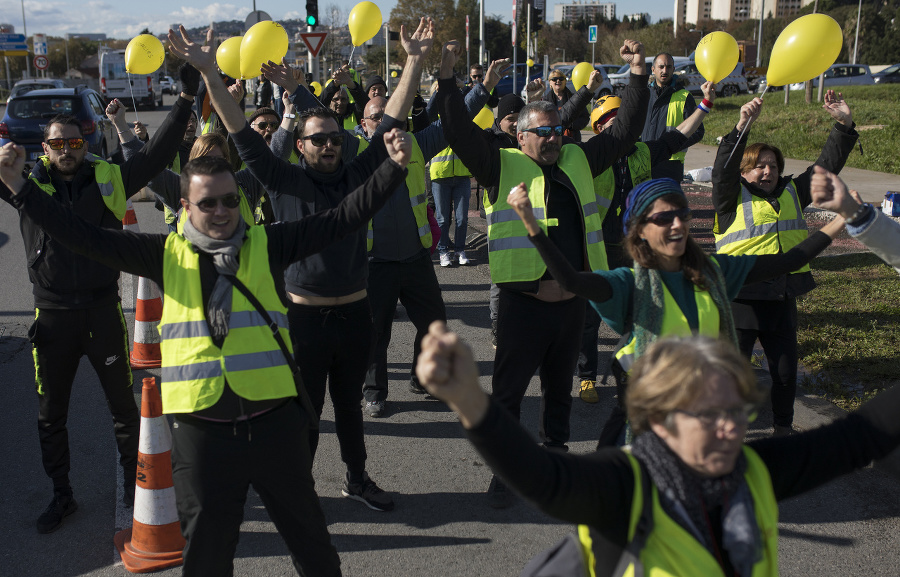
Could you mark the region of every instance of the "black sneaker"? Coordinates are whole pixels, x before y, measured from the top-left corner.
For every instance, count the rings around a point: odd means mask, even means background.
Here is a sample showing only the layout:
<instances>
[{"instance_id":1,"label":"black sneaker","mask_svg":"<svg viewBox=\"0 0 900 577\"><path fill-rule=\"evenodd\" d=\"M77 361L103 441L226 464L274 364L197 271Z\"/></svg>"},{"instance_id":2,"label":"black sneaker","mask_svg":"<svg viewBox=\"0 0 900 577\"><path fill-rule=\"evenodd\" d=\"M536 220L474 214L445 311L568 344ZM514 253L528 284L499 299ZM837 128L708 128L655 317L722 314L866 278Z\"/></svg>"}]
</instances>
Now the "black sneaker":
<instances>
[{"instance_id":1,"label":"black sneaker","mask_svg":"<svg viewBox=\"0 0 900 577\"><path fill-rule=\"evenodd\" d=\"M349 480L349 472L345 476L344 486L341 491L343 496L363 503L371 509L382 512L394 510L394 503L389 494L379 488L373 480L369 477L367 473L363 472L363 479L362 483L351 483Z\"/></svg>"},{"instance_id":2,"label":"black sneaker","mask_svg":"<svg viewBox=\"0 0 900 577\"><path fill-rule=\"evenodd\" d=\"M73 513L77 510L78 506L76 501L72 495L68 495L54 494L53 499L47 508L37 520L37 531L42 534L50 533L56 530L61 525L63 518Z\"/></svg>"},{"instance_id":3,"label":"black sneaker","mask_svg":"<svg viewBox=\"0 0 900 577\"><path fill-rule=\"evenodd\" d=\"M507 486L497 477L493 475L488 491L488 498L489 504L492 508L499 509L507 508L511 506L513 501L513 495Z\"/></svg>"},{"instance_id":4,"label":"black sneaker","mask_svg":"<svg viewBox=\"0 0 900 577\"><path fill-rule=\"evenodd\" d=\"M409 388L410 392L417 394L426 395L428 394L427 390L420 384L417 378L411 377L409 384Z\"/></svg>"}]
</instances>

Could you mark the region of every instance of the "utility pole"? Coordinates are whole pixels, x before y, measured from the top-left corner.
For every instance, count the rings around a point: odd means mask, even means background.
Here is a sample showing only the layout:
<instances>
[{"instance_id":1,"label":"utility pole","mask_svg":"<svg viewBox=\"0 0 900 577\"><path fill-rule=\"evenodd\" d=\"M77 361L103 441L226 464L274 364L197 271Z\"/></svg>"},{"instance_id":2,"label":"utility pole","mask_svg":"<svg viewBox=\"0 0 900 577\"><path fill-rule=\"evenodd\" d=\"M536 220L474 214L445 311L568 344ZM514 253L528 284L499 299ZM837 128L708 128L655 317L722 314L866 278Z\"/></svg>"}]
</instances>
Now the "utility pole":
<instances>
[{"instance_id":1,"label":"utility pole","mask_svg":"<svg viewBox=\"0 0 900 577\"><path fill-rule=\"evenodd\" d=\"M761 67L761 58L763 43L763 36L762 38L763 30L764 6L764 0L760 0L760 12L758 32L757 36L758 42L756 62L756 66L757 68Z\"/></svg>"},{"instance_id":2,"label":"utility pole","mask_svg":"<svg viewBox=\"0 0 900 577\"><path fill-rule=\"evenodd\" d=\"M481 0L479 4L480 5L479 12L480 10L479 21L480 19L479 28L479 63L483 64L486 62L485 57L485 46L484 23L484 4L485 0Z\"/></svg>"}]
</instances>

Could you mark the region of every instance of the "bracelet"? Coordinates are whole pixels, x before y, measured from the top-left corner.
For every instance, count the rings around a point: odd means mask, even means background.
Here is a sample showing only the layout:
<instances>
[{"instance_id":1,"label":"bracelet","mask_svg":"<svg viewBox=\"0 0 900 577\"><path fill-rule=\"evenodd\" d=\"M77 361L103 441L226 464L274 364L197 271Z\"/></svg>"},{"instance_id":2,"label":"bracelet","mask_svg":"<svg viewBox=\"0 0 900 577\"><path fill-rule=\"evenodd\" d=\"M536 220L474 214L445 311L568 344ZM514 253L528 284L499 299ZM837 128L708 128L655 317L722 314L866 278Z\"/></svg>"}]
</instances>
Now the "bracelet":
<instances>
[{"instance_id":1,"label":"bracelet","mask_svg":"<svg viewBox=\"0 0 900 577\"><path fill-rule=\"evenodd\" d=\"M125 133L121 131L117 131L118 136L119 135L123 135Z\"/></svg>"},{"instance_id":2,"label":"bracelet","mask_svg":"<svg viewBox=\"0 0 900 577\"><path fill-rule=\"evenodd\" d=\"M869 211L873 208L871 204L867 203L862 203L859 207L851 217L845 220L847 225L855 226L865 220L869 216Z\"/></svg>"},{"instance_id":3,"label":"bracelet","mask_svg":"<svg viewBox=\"0 0 900 577\"><path fill-rule=\"evenodd\" d=\"M711 108L707 107L704 103L706 102L705 100L703 101L697 105L698 108L707 114L711 113Z\"/></svg>"},{"instance_id":4,"label":"bracelet","mask_svg":"<svg viewBox=\"0 0 900 577\"><path fill-rule=\"evenodd\" d=\"M284 114L283 118L294 119L296 119L296 114L291 113L287 113L285 114Z\"/></svg>"},{"instance_id":5,"label":"bracelet","mask_svg":"<svg viewBox=\"0 0 900 577\"><path fill-rule=\"evenodd\" d=\"M701 102L702 106L703 105L710 110L713 108L713 102L708 100L709 99L704 98Z\"/></svg>"}]
</instances>

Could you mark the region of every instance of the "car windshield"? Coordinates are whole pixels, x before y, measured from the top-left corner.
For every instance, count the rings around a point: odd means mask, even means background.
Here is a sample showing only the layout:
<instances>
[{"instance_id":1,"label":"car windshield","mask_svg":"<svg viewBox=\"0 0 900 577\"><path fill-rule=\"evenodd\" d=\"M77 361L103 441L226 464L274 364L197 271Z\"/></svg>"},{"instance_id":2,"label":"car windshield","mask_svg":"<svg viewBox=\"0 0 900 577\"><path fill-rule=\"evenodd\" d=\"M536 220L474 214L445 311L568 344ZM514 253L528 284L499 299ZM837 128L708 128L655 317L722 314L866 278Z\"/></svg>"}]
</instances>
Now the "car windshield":
<instances>
[{"instance_id":1,"label":"car windshield","mask_svg":"<svg viewBox=\"0 0 900 577\"><path fill-rule=\"evenodd\" d=\"M28 119L39 118L48 119L60 114L74 115L81 109L81 103L79 99L68 98L64 97L52 97L50 98L18 98L9 102L7 114L12 118L19 119Z\"/></svg>"},{"instance_id":2,"label":"car windshield","mask_svg":"<svg viewBox=\"0 0 900 577\"><path fill-rule=\"evenodd\" d=\"M881 74L892 74L898 72L899 69L900 71L900 64L895 64L881 71Z\"/></svg>"},{"instance_id":3,"label":"car windshield","mask_svg":"<svg viewBox=\"0 0 900 577\"><path fill-rule=\"evenodd\" d=\"M629 71L630 67L630 64L625 64L619 68L617 72L617 74L623 74Z\"/></svg>"},{"instance_id":4,"label":"car windshield","mask_svg":"<svg viewBox=\"0 0 900 577\"><path fill-rule=\"evenodd\" d=\"M118 79L127 79L129 78L125 62L121 61L122 62L107 62L107 79L113 80Z\"/></svg>"}]
</instances>

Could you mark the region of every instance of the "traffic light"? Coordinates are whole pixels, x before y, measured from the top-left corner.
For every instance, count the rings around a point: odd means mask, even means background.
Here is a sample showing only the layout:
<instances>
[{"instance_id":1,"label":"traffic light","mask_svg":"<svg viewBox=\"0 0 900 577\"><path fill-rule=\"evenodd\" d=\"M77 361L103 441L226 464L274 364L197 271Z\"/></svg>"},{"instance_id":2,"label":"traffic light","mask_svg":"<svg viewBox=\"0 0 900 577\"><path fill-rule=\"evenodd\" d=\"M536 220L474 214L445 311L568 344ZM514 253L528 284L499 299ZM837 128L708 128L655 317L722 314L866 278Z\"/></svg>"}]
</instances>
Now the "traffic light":
<instances>
[{"instance_id":1,"label":"traffic light","mask_svg":"<svg viewBox=\"0 0 900 577\"><path fill-rule=\"evenodd\" d=\"M314 29L318 25L319 21L318 14L318 0L308 0L306 4L307 15L306 20L306 24L310 27Z\"/></svg>"},{"instance_id":2,"label":"traffic light","mask_svg":"<svg viewBox=\"0 0 900 577\"><path fill-rule=\"evenodd\" d=\"M534 8L532 22L532 31L535 32L542 30L543 13L543 9Z\"/></svg>"}]
</instances>

